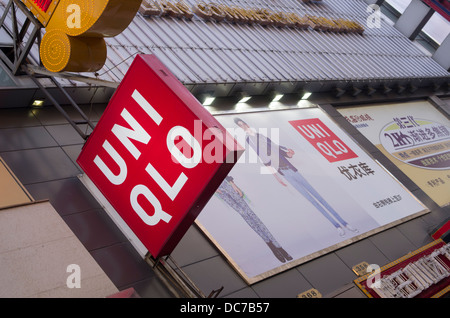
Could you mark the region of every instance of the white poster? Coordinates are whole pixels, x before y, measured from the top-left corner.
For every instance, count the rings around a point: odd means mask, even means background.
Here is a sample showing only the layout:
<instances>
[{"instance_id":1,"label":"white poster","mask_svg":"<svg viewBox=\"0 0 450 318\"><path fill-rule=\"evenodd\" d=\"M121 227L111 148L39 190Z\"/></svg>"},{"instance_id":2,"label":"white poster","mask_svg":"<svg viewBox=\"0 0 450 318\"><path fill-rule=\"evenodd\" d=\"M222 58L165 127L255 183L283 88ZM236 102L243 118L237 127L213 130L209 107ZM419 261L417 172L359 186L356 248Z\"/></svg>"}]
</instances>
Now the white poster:
<instances>
[{"instance_id":1,"label":"white poster","mask_svg":"<svg viewBox=\"0 0 450 318\"><path fill-rule=\"evenodd\" d=\"M416 101L406 103L344 108L339 109L339 112L396 165L432 199L440 206L446 206L450 204L450 121L427 101Z\"/></svg>"},{"instance_id":2,"label":"white poster","mask_svg":"<svg viewBox=\"0 0 450 318\"><path fill-rule=\"evenodd\" d=\"M222 115L216 117L246 150L238 162L197 219L197 224L217 246L243 278L250 284L297 265L416 216L429 211L382 167L378 164L335 124L327 115L317 108L305 109Z\"/></svg>"}]
</instances>

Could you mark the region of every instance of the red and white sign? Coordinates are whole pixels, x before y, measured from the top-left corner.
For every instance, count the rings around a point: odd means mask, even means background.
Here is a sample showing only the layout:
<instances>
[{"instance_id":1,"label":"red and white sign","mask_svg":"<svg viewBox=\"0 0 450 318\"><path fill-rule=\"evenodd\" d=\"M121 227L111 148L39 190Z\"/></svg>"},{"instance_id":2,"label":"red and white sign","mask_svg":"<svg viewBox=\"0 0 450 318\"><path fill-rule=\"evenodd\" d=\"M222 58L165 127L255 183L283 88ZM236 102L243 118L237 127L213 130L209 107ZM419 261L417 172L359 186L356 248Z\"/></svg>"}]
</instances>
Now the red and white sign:
<instances>
[{"instance_id":1,"label":"red and white sign","mask_svg":"<svg viewBox=\"0 0 450 318\"><path fill-rule=\"evenodd\" d=\"M155 259L170 254L190 226L241 155L243 150L219 123L154 55L138 55L115 93L101 119L85 144L77 162L86 174L111 204Z\"/></svg>"},{"instance_id":2,"label":"red and white sign","mask_svg":"<svg viewBox=\"0 0 450 318\"><path fill-rule=\"evenodd\" d=\"M356 158L357 156L345 143L318 118L312 118L314 119L309 119L290 121L290 124L307 140L331 163L349 159Z\"/></svg>"}]
</instances>

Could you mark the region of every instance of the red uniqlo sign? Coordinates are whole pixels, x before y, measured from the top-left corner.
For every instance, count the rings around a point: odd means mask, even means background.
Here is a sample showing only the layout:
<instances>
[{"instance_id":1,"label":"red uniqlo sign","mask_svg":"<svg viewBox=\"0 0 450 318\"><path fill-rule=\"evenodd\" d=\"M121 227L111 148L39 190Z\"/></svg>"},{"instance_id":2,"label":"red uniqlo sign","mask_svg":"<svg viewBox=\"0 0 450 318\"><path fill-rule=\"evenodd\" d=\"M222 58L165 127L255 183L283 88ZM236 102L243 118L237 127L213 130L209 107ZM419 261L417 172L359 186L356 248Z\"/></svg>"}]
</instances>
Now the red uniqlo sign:
<instances>
[{"instance_id":1,"label":"red uniqlo sign","mask_svg":"<svg viewBox=\"0 0 450 318\"><path fill-rule=\"evenodd\" d=\"M236 162L243 150L212 115L206 110L154 55L138 55L111 100L100 121L84 146L77 162L86 174L111 204L151 254L155 258L169 254L192 224L197 216Z\"/></svg>"},{"instance_id":2,"label":"red uniqlo sign","mask_svg":"<svg viewBox=\"0 0 450 318\"><path fill-rule=\"evenodd\" d=\"M338 137L318 118L314 118L312 119L290 121L290 124L306 139L313 145L315 149L319 151L330 163L350 159L358 157L342 140Z\"/></svg>"}]
</instances>

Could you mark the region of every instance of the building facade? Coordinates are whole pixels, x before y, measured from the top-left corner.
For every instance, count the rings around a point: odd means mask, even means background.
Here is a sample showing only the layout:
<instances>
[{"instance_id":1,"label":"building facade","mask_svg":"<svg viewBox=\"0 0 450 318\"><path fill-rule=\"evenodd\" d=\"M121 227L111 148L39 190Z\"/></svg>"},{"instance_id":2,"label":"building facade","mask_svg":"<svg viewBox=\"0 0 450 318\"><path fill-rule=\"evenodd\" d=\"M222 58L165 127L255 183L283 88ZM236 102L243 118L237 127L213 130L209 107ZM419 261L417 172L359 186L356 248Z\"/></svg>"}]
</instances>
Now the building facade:
<instances>
[{"instance_id":1,"label":"building facade","mask_svg":"<svg viewBox=\"0 0 450 318\"><path fill-rule=\"evenodd\" d=\"M83 178L83 172L76 162L85 140L101 117L109 101L137 54L155 54L188 90L228 129L238 134L238 119L276 139L280 145L292 140L296 152L309 158L304 164L305 174L332 205L355 213L342 212L342 218L349 218L359 225L358 231L347 230L346 238L338 232L329 235L324 219L311 212L326 206L323 202L312 207L284 173L284 188L275 187L274 180L261 179L248 171L261 167L259 159L238 167L232 177L234 185L246 186L246 211L236 209L237 201L230 205L230 197L215 196L172 253L171 258L204 296L216 290L218 297L258 298L295 297L313 288L325 297L367 297L353 282L358 276L353 269L362 263L384 266L432 242L432 234L448 220L450 204L449 130L450 99L449 90L449 35L439 46L420 31L435 11L420 1L412 1L402 16L386 1L345 0L299 1L226 1L208 2L159 0L145 1L129 27L119 35L106 39L108 54L104 68L94 73L51 75L41 67L38 44L31 46L26 63L36 76L25 73L14 74L6 62L2 64L0 98L0 156L33 201L48 200L119 290L131 287L142 297L174 297L173 291L145 260L145 254L130 238L130 233L112 218L107 204ZM308 131L301 131L302 124L309 128L326 126L329 130L320 132L335 148L308 142ZM14 21L12 14L6 14L1 34L3 53L11 48L10 26ZM273 203L276 198L287 200L278 207ZM0 1L0 8L6 10L9 1ZM24 21L25 15L17 10L18 21ZM282 126L291 121L298 121L297 126ZM300 214L289 213L297 204ZM393 216L382 219L380 210ZM426 136L417 134L426 129L431 133ZM379 192L377 201L369 194ZM247 152L255 151L248 142ZM81 113L71 106L80 105ZM428 51L419 42L427 42ZM268 242L277 242L274 249ZM280 129L280 135L270 129Z\"/></svg>"}]
</instances>

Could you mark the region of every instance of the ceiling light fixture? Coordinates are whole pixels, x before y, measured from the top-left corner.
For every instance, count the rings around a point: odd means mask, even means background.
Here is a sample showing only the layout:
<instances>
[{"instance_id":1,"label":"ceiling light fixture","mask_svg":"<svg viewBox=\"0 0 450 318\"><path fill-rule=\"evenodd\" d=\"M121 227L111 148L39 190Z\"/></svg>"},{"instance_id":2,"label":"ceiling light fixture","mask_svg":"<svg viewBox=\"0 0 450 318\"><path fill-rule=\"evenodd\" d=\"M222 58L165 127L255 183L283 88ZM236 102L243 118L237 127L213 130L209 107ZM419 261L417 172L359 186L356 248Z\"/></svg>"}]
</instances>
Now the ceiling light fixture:
<instances>
[{"instance_id":1,"label":"ceiling light fixture","mask_svg":"<svg viewBox=\"0 0 450 318\"><path fill-rule=\"evenodd\" d=\"M238 103L244 103L248 102L251 98L251 96L245 96L247 97L242 97L244 98L240 99Z\"/></svg>"},{"instance_id":2,"label":"ceiling light fixture","mask_svg":"<svg viewBox=\"0 0 450 318\"><path fill-rule=\"evenodd\" d=\"M214 102L215 98L215 97L208 96L207 98L206 96L202 104L204 106L209 106Z\"/></svg>"},{"instance_id":3,"label":"ceiling light fixture","mask_svg":"<svg viewBox=\"0 0 450 318\"><path fill-rule=\"evenodd\" d=\"M37 99L33 101L32 106L37 107L42 107L45 101L44 99Z\"/></svg>"},{"instance_id":4,"label":"ceiling light fixture","mask_svg":"<svg viewBox=\"0 0 450 318\"><path fill-rule=\"evenodd\" d=\"M272 102L277 102L281 100L281 97L282 99L284 95L282 94L275 94L275 95L272 100Z\"/></svg>"},{"instance_id":5,"label":"ceiling light fixture","mask_svg":"<svg viewBox=\"0 0 450 318\"><path fill-rule=\"evenodd\" d=\"M237 93L238 103L245 103L249 101L249 100L253 97L248 94L249 93L243 92L242 91Z\"/></svg>"},{"instance_id":6,"label":"ceiling light fixture","mask_svg":"<svg viewBox=\"0 0 450 318\"><path fill-rule=\"evenodd\" d=\"M210 92L204 92L197 95L197 98L202 105L205 106L209 106L215 101L214 92L208 91Z\"/></svg>"},{"instance_id":7,"label":"ceiling light fixture","mask_svg":"<svg viewBox=\"0 0 450 318\"><path fill-rule=\"evenodd\" d=\"M306 91L303 95L301 99L302 100L308 100L312 94L313 93L309 92Z\"/></svg>"}]
</instances>

